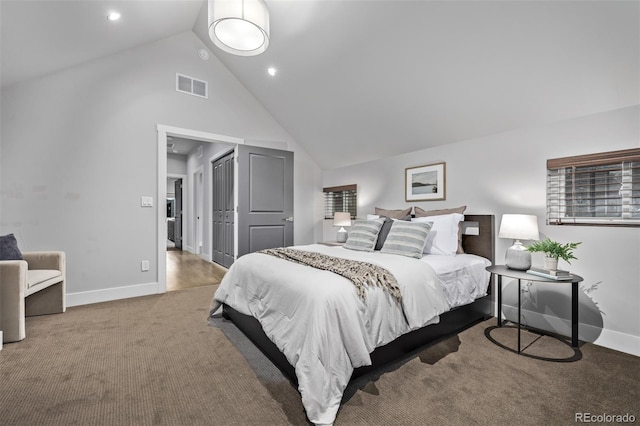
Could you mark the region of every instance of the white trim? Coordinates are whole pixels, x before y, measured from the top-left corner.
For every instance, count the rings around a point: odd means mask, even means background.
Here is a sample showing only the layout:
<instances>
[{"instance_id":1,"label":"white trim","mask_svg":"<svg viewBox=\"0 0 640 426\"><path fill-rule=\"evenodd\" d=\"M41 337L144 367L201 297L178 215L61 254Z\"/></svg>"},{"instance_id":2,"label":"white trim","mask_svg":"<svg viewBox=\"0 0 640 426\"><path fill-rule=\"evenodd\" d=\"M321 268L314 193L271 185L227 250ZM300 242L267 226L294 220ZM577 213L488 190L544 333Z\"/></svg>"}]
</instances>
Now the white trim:
<instances>
[{"instance_id":1,"label":"white trim","mask_svg":"<svg viewBox=\"0 0 640 426\"><path fill-rule=\"evenodd\" d=\"M157 124L157 131L166 133L169 136L173 136L207 142L229 143L234 144L245 144L244 139L236 137L217 134L188 129L165 125ZM166 152L166 138L162 149Z\"/></svg>"},{"instance_id":2,"label":"white trim","mask_svg":"<svg viewBox=\"0 0 640 426\"><path fill-rule=\"evenodd\" d=\"M204 199L204 166L200 165L192 172L192 187L193 193L191 198L193 210L191 219L193 224L193 245L195 250L195 254L203 258L204 237L203 233L204 227L204 220L202 212L204 211L203 201Z\"/></svg>"},{"instance_id":3,"label":"white trim","mask_svg":"<svg viewBox=\"0 0 640 426\"><path fill-rule=\"evenodd\" d=\"M166 238L167 232L166 217L166 208L159 208L160 201L166 199L167 157L167 136L175 136L207 142L212 142L236 144L244 144L245 140L241 138L205 132L189 129L159 124L156 125L157 135L157 185L157 201L156 205L157 213L157 227L156 242L157 246L156 259L157 271L156 269L157 281L158 279L156 293L166 293ZM183 245L188 251L193 252L193 247Z\"/></svg>"},{"instance_id":4,"label":"white trim","mask_svg":"<svg viewBox=\"0 0 640 426\"><path fill-rule=\"evenodd\" d=\"M624 333L597 327L590 324L579 323L578 332L580 341L587 341L594 344L640 357L640 337ZM551 328L549 331L568 337L571 335L571 321L552 315L544 314L522 309L523 325L527 324L535 328L544 329ZM517 315L517 307L507 305L503 305L502 309L504 318L516 319ZM586 340L588 336L598 336L594 339Z\"/></svg>"},{"instance_id":5,"label":"white trim","mask_svg":"<svg viewBox=\"0 0 640 426\"><path fill-rule=\"evenodd\" d=\"M159 288L159 282L150 283L110 288L81 292L71 293L67 293L66 298L66 303L67 307L77 306L97 303L143 296L160 293Z\"/></svg>"}]
</instances>

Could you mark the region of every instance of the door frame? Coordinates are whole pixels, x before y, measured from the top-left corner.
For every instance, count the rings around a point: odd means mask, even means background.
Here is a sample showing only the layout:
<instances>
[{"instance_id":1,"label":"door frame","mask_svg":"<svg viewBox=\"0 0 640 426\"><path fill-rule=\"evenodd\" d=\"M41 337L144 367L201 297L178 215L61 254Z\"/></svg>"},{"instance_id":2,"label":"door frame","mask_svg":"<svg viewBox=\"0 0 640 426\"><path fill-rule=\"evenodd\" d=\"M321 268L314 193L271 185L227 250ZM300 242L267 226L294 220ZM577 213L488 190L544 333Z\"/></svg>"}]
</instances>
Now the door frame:
<instances>
[{"instance_id":1,"label":"door frame","mask_svg":"<svg viewBox=\"0 0 640 426\"><path fill-rule=\"evenodd\" d=\"M185 138L207 142L213 142L233 144L245 144L245 139L231 136L217 134L195 130L160 124L156 124L157 138L157 179L156 210L157 214L156 247L157 247L156 256L157 293L166 293L166 237L167 233L166 214L166 206L161 204L166 200L167 158L167 136L171 136Z\"/></svg>"},{"instance_id":2,"label":"door frame","mask_svg":"<svg viewBox=\"0 0 640 426\"><path fill-rule=\"evenodd\" d=\"M193 192L191 201L193 209L192 215L193 231L193 252L204 259L202 251L204 246L203 236L203 228L204 196L204 166L199 166L192 173Z\"/></svg>"}]
</instances>

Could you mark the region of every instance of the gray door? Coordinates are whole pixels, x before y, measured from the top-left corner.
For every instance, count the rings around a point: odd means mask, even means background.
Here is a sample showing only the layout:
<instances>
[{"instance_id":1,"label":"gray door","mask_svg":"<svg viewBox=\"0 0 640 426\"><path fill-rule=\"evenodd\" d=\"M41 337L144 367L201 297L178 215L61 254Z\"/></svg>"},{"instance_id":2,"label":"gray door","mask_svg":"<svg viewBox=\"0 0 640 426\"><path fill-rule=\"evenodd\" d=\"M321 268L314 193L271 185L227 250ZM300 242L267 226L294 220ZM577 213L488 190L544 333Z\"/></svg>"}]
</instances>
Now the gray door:
<instances>
[{"instance_id":1,"label":"gray door","mask_svg":"<svg viewBox=\"0 0 640 426\"><path fill-rule=\"evenodd\" d=\"M174 215L175 219L174 236L174 241L176 249L182 250L182 190L182 179L177 179L174 184L175 200Z\"/></svg>"},{"instance_id":2,"label":"gray door","mask_svg":"<svg viewBox=\"0 0 640 426\"><path fill-rule=\"evenodd\" d=\"M238 163L238 256L267 248L280 247L293 245L293 152L241 145L237 145Z\"/></svg>"},{"instance_id":3,"label":"gray door","mask_svg":"<svg viewBox=\"0 0 640 426\"><path fill-rule=\"evenodd\" d=\"M230 267L234 260L234 153L233 152L213 161L213 168L212 197L213 203L212 243L213 261L226 267Z\"/></svg>"}]
</instances>

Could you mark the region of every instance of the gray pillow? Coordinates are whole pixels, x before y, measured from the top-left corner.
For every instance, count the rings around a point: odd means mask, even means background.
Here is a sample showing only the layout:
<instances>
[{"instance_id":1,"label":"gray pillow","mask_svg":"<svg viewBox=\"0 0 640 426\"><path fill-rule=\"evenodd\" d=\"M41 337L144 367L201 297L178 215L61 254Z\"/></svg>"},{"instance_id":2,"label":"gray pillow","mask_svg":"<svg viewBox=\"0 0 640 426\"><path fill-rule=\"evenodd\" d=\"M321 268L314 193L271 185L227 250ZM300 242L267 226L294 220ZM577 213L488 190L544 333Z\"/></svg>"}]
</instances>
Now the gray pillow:
<instances>
[{"instance_id":1,"label":"gray pillow","mask_svg":"<svg viewBox=\"0 0 640 426\"><path fill-rule=\"evenodd\" d=\"M377 219L369 220L356 220L350 231L346 242L343 247L348 249L362 251L371 252L374 250L379 232L385 220L382 217Z\"/></svg>"},{"instance_id":2,"label":"gray pillow","mask_svg":"<svg viewBox=\"0 0 640 426\"><path fill-rule=\"evenodd\" d=\"M9 235L0 236L0 260L23 260L22 254L18 247L14 234L7 234Z\"/></svg>"},{"instance_id":3,"label":"gray pillow","mask_svg":"<svg viewBox=\"0 0 640 426\"><path fill-rule=\"evenodd\" d=\"M417 258L422 258L423 252L427 238L432 226L432 222L416 222L394 221L384 244L381 250L384 253L394 254Z\"/></svg>"},{"instance_id":4,"label":"gray pillow","mask_svg":"<svg viewBox=\"0 0 640 426\"><path fill-rule=\"evenodd\" d=\"M375 207L374 210L375 214L380 216L384 216L396 219L405 220L410 220L411 213L412 207L404 209L400 209L392 210ZM409 219L405 218L409 215Z\"/></svg>"},{"instance_id":5,"label":"gray pillow","mask_svg":"<svg viewBox=\"0 0 640 426\"><path fill-rule=\"evenodd\" d=\"M386 217L381 217L384 218L384 222L380 230L378 235L377 240L375 247L375 250L381 250L387 237L393 222L394 221L390 218Z\"/></svg>"}]
</instances>

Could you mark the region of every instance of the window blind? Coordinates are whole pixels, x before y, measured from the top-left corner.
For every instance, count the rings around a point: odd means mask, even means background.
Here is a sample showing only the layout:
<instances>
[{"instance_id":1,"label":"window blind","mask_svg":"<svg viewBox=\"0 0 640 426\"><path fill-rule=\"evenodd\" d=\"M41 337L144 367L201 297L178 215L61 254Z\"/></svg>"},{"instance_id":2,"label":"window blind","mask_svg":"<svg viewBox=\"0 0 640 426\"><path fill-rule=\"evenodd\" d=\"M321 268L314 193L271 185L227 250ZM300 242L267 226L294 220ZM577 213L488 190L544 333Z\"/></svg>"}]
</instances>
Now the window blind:
<instances>
[{"instance_id":1,"label":"window blind","mask_svg":"<svg viewBox=\"0 0 640 426\"><path fill-rule=\"evenodd\" d=\"M640 148L553 159L547 161L547 224L640 226Z\"/></svg>"},{"instance_id":2,"label":"window blind","mask_svg":"<svg viewBox=\"0 0 640 426\"><path fill-rule=\"evenodd\" d=\"M349 212L352 219L355 219L357 214L357 185L353 184L354 185L348 185L323 188L324 196L324 203L325 207L324 211L325 219L333 219L335 212Z\"/></svg>"}]
</instances>

